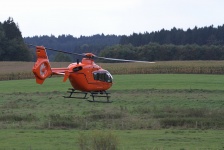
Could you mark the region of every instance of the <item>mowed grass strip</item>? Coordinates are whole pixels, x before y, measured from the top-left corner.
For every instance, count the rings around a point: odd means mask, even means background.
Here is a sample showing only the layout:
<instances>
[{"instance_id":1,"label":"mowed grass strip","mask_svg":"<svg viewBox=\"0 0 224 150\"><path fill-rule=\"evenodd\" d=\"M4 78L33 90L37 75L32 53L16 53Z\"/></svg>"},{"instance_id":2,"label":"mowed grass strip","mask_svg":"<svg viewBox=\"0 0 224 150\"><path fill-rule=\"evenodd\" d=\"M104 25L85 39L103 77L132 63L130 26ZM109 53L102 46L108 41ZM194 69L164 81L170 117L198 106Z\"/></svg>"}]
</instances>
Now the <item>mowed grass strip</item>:
<instances>
[{"instance_id":1,"label":"mowed grass strip","mask_svg":"<svg viewBox=\"0 0 224 150\"><path fill-rule=\"evenodd\" d=\"M148 150L161 149L171 150L190 149L224 149L224 144L223 140L224 136L224 133L219 130L169 130L164 130L115 130L103 130L104 133L110 132L117 136L119 143L118 148L122 150L143 150L150 149ZM90 140L92 135L95 131L88 130L84 131L74 130L23 130L0 130L0 141L1 149L44 149L48 150L63 149L80 149L78 139L81 133L89 136Z\"/></svg>"},{"instance_id":2,"label":"mowed grass strip","mask_svg":"<svg viewBox=\"0 0 224 150\"><path fill-rule=\"evenodd\" d=\"M224 76L222 75L217 75L187 74L137 74L135 75L115 75L114 78L114 86L111 88L114 90L125 90L132 89L130 90L139 89L185 89L192 90L190 89L211 90L224 90Z\"/></svg>"},{"instance_id":3,"label":"mowed grass strip","mask_svg":"<svg viewBox=\"0 0 224 150\"><path fill-rule=\"evenodd\" d=\"M158 89L185 89L190 90L194 89L207 90L224 90L224 75L219 75L185 74L133 74L131 75L113 75L114 81L112 88L109 90L125 90ZM62 82L63 78L47 78L42 85L36 84L35 79L20 80L8 81L0 81L0 92L3 93L26 92L26 93L33 92L46 92L59 91L64 92L71 87L69 80L66 82Z\"/></svg>"}]
</instances>

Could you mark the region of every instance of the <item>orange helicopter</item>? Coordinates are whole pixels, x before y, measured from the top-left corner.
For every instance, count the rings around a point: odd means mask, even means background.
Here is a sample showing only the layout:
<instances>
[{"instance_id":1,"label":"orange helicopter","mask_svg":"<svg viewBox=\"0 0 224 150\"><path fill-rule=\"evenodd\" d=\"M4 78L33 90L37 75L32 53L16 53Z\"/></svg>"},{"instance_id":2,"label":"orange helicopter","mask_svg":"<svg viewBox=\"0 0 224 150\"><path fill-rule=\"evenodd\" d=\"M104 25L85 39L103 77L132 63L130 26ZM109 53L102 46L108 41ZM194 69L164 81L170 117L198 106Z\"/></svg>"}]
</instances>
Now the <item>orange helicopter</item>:
<instances>
[{"instance_id":1,"label":"orange helicopter","mask_svg":"<svg viewBox=\"0 0 224 150\"><path fill-rule=\"evenodd\" d=\"M34 65L32 70L34 74L36 79L36 83L41 84L45 81L45 79L53 75L63 75L64 77L63 82L65 82L68 78L73 88L69 88L67 92L71 94L68 96L63 96L66 98L78 98L87 99L87 95L89 92L92 99L90 102L96 102L95 97L106 97L107 101L105 102L110 102L109 100L110 96L108 92L105 90L107 90L111 87L113 82L113 78L111 74L106 70L105 70L96 64L95 65L94 58L96 58L110 60L130 62L132 62L154 63L155 62L142 61L130 60L120 59L101 57L95 55L91 53L87 53L81 54L68 52L45 47L41 46L37 46L30 44L27 45L36 47L36 50L37 60ZM81 62L77 61L76 63L72 63L66 68L51 68L47 54L46 49L63 53L75 55L83 56L83 58ZM83 97L79 97L71 96L76 93L79 93L84 94Z\"/></svg>"}]
</instances>

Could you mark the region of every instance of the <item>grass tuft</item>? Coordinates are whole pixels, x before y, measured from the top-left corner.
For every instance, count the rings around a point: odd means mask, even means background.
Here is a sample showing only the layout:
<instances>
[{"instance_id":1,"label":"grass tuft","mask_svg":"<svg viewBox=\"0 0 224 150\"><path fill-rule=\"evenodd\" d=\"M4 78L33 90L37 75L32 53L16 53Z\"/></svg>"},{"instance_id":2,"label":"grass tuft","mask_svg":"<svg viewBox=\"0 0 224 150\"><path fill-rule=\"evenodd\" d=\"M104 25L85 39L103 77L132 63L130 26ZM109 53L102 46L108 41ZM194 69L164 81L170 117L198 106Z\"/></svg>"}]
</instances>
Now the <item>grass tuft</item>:
<instances>
[{"instance_id":1,"label":"grass tuft","mask_svg":"<svg viewBox=\"0 0 224 150\"><path fill-rule=\"evenodd\" d=\"M109 131L95 131L90 135L88 136L82 133L79 134L78 141L79 146L80 150L117 150L118 148L119 142L117 136L116 136Z\"/></svg>"}]
</instances>

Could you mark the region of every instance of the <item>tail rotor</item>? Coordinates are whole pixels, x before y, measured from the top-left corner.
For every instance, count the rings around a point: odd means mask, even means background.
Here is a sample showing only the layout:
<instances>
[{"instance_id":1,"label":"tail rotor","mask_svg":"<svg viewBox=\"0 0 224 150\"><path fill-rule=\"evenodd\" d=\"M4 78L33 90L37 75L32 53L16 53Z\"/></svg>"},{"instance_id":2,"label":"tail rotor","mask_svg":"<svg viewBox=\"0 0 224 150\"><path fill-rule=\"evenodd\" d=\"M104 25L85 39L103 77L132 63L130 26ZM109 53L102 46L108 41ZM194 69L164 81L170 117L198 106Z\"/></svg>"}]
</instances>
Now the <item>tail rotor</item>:
<instances>
[{"instance_id":1,"label":"tail rotor","mask_svg":"<svg viewBox=\"0 0 224 150\"><path fill-rule=\"evenodd\" d=\"M36 83L41 84L42 84L47 77L51 76L52 72L49 61L47 56L46 49L42 46L37 46L36 49L37 60L33 67L33 72L35 76L36 80Z\"/></svg>"}]
</instances>

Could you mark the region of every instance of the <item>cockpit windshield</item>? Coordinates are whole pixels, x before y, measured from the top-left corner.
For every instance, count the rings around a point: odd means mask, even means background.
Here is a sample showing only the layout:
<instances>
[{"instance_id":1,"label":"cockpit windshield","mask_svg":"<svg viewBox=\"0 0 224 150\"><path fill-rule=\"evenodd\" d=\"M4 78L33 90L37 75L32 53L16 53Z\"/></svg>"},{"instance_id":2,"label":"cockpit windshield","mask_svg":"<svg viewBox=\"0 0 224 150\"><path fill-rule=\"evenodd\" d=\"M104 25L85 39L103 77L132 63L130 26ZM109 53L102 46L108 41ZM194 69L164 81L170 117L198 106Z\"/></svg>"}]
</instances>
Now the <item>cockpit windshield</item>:
<instances>
[{"instance_id":1,"label":"cockpit windshield","mask_svg":"<svg viewBox=\"0 0 224 150\"><path fill-rule=\"evenodd\" d=\"M98 81L108 82L112 83L113 78L111 74L107 71L97 71L93 72L94 81L95 80L100 80Z\"/></svg>"}]
</instances>

